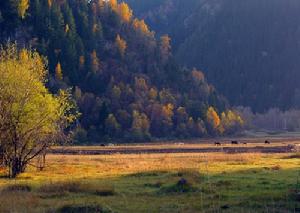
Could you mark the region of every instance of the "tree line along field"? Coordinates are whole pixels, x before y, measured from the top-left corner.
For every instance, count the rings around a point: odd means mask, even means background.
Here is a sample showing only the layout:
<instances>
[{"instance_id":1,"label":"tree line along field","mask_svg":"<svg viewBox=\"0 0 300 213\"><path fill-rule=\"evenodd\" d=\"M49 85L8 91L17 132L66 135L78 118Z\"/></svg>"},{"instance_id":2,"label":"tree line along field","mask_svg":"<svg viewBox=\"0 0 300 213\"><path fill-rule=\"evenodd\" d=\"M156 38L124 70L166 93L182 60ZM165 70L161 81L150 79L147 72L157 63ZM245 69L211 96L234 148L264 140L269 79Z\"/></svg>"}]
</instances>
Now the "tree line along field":
<instances>
[{"instance_id":1,"label":"tree line along field","mask_svg":"<svg viewBox=\"0 0 300 213\"><path fill-rule=\"evenodd\" d=\"M219 152L220 153L161 153L94 155L73 155L51 154L47 155L46 166L42 172L31 166L15 180L4 178L0 179L0 212L298 212L300 207L299 197L300 185L300 155L296 153L241 153L231 154Z\"/></svg>"}]
</instances>

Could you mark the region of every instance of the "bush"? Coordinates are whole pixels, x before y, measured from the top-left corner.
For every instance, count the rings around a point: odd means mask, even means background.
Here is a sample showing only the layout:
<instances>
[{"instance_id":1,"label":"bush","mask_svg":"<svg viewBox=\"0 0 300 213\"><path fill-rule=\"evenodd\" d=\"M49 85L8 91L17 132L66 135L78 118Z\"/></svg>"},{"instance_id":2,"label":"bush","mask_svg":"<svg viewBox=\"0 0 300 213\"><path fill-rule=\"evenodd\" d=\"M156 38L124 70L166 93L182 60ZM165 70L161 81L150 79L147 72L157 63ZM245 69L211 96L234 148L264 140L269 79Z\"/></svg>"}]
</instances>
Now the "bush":
<instances>
[{"instance_id":1,"label":"bush","mask_svg":"<svg viewBox=\"0 0 300 213\"><path fill-rule=\"evenodd\" d=\"M197 191L197 188L195 187L184 178L180 178L176 184L172 184L172 185L161 188L160 193L184 193L193 192Z\"/></svg>"}]
</instances>

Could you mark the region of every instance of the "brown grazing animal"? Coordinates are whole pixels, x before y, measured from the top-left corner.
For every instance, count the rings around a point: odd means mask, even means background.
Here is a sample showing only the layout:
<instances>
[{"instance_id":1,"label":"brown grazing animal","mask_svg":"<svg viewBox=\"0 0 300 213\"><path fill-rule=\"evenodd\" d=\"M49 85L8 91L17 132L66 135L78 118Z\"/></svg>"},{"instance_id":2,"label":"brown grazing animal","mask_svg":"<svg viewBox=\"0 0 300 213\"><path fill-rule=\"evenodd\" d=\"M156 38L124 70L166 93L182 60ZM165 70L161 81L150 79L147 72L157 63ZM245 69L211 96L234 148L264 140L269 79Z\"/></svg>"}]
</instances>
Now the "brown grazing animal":
<instances>
[{"instance_id":1,"label":"brown grazing animal","mask_svg":"<svg viewBox=\"0 0 300 213\"><path fill-rule=\"evenodd\" d=\"M266 144L270 144L270 141L266 140L265 143Z\"/></svg>"},{"instance_id":2,"label":"brown grazing animal","mask_svg":"<svg viewBox=\"0 0 300 213\"><path fill-rule=\"evenodd\" d=\"M231 141L231 144L236 144L236 145L240 143L237 141Z\"/></svg>"},{"instance_id":3,"label":"brown grazing animal","mask_svg":"<svg viewBox=\"0 0 300 213\"><path fill-rule=\"evenodd\" d=\"M221 143L219 142L215 142L215 146L221 146Z\"/></svg>"}]
</instances>

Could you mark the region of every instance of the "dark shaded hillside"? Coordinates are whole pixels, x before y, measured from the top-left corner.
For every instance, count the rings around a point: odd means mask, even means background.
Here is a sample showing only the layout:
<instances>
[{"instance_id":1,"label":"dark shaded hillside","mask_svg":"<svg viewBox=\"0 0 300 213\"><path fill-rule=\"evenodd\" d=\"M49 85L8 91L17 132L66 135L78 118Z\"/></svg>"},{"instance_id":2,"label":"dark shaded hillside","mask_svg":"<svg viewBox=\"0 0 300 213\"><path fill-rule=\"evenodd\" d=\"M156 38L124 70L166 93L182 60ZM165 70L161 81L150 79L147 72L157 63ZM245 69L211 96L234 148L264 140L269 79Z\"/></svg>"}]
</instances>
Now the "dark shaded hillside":
<instances>
[{"instance_id":1,"label":"dark shaded hillside","mask_svg":"<svg viewBox=\"0 0 300 213\"><path fill-rule=\"evenodd\" d=\"M142 20L135 18L127 4L114 1L54 0L13 1L7 2L1 1L0 6L1 19L0 24L0 37L3 43L8 39L12 41L17 40L19 47L33 47L48 58L50 74L48 84L49 89L55 93L58 89L71 87L82 116L78 122L75 132L75 138L77 142L91 142L108 141L112 139L133 140L149 140L153 137L201 137L210 135L231 134L240 128L242 121L240 117L228 109L228 105L225 99L217 93L213 86L207 83L202 71L182 69L174 60L171 51L170 39L167 35L156 38L154 34Z\"/></svg>"},{"instance_id":2,"label":"dark shaded hillside","mask_svg":"<svg viewBox=\"0 0 300 213\"><path fill-rule=\"evenodd\" d=\"M199 0L182 1L176 0L157 0L155 5L147 5L144 0L128 0L129 4L138 12L138 16L145 18L147 23L159 33L169 33L173 40L176 52L176 57L182 64L190 67L194 66L204 71L209 81L213 83L228 98L232 104L251 106L254 110L263 111L272 107L278 107L285 109L296 107L300 107L300 21L300 2L296 0L248 0L244 1L234 0L213 0L209 1Z\"/></svg>"}]
</instances>

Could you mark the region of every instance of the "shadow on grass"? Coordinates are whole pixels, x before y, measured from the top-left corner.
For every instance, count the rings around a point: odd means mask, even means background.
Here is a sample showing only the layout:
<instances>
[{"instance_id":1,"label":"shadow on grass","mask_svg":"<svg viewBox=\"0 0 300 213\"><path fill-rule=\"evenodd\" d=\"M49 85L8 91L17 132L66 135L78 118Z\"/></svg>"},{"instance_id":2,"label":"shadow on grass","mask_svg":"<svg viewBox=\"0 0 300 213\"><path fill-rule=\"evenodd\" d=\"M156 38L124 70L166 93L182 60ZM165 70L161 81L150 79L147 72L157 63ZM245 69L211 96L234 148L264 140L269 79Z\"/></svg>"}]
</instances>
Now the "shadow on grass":
<instances>
[{"instance_id":1,"label":"shadow on grass","mask_svg":"<svg viewBox=\"0 0 300 213\"><path fill-rule=\"evenodd\" d=\"M300 212L300 182L299 169L284 169L278 165L274 165L267 167L257 168L242 170L230 173L217 174L213 175L208 175L192 170L187 170L172 172L159 171L154 175L155 172L144 172L126 176L123 178L129 182L134 177L138 178L140 182L146 181L143 186L151 189L148 196L155 196L162 200L169 197L179 197L186 201L185 206L193 205L186 198L193 197L197 197L203 200L201 206L194 205L195 209L203 209L211 212L228 210L235 211L262 212L270 211L277 212Z\"/></svg>"},{"instance_id":2,"label":"shadow on grass","mask_svg":"<svg viewBox=\"0 0 300 213\"><path fill-rule=\"evenodd\" d=\"M90 205L66 205L60 208L57 212L60 213L91 213L89 212L96 213L108 213L113 212L100 206L96 204L92 204Z\"/></svg>"},{"instance_id":3,"label":"shadow on grass","mask_svg":"<svg viewBox=\"0 0 300 213\"><path fill-rule=\"evenodd\" d=\"M26 206L29 212L148 212L150 208L154 212L221 212L219 211L238 212L242 211L249 212L263 212L277 210L274 212L297 212L300 208L300 185L297 187L298 169L283 169L276 166L250 169L211 175L194 170L166 171L155 171L135 173L118 177L102 179L82 179L74 181L43 183L37 187L32 187L29 183L22 185L17 183L3 188L0 195L0 203L5 203L5 206L0 204L0 212L4 212L11 208L17 212L21 209L25 202L18 198L26 195Z\"/></svg>"}]
</instances>

